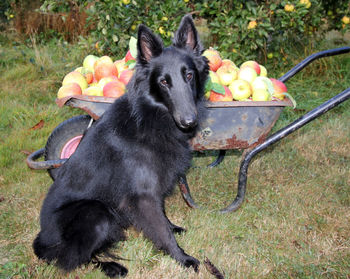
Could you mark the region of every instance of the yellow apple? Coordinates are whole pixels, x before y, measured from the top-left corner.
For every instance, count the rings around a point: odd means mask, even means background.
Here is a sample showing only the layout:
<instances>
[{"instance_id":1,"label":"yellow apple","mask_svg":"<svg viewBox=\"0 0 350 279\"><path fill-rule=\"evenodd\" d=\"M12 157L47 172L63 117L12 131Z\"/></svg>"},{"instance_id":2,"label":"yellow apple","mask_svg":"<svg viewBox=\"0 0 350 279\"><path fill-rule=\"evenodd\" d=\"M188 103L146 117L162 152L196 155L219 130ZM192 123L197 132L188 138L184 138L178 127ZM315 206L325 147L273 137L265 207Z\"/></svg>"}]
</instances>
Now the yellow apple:
<instances>
[{"instance_id":1,"label":"yellow apple","mask_svg":"<svg viewBox=\"0 0 350 279\"><path fill-rule=\"evenodd\" d=\"M220 67L219 67L216 73L219 78L220 84L227 86L232 83L236 78L237 80L237 72L235 68L233 66L229 65L225 65Z\"/></svg>"},{"instance_id":2,"label":"yellow apple","mask_svg":"<svg viewBox=\"0 0 350 279\"><path fill-rule=\"evenodd\" d=\"M252 93L252 89L250 84L248 81L240 79L233 81L229 86L229 88L232 93L233 100L234 99L240 101L240 100L244 100L250 97ZM253 70L254 73L256 74L257 73Z\"/></svg>"},{"instance_id":3,"label":"yellow apple","mask_svg":"<svg viewBox=\"0 0 350 279\"><path fill-rule=\"evenodd\" d=\"M263 89L257 89L253 91L252 96L252 100L255 101L267 101L271 100L271 94L267 91L269 90Z\"/></svg>"},{"instance_id":4,"label":"yellow apple","mask_svg":"<svg viewBox=\"0 0 350 279\"><path fill-rule=\"evenodd\" d=\"M94 66L95 62L99 59L97 56L93 55L88 55L84 58L83 63L84 70L85 69L89 71L92 72L94 71Z\"/></svg>"},{"instance_id":5,"label":"yellow apple","mask_svg":"<svg viewBox=\"0 0 350 279\"><path fill-rule=\"evenodd\" d=\"M260 69L260 76L267 77L267 70L263 65L259 65Z\"/></svg>"},{"instance_id":6,"label":"yellow apple","mask_svg":"<svg viewBox=\"0 0 350 279\"><path fill-rule=\"evenodd\" d=\"M91 96L103 96L103 91L101 87L99 86L91 86L87 88L82 91L83 96L84 95Z\"/></svg>"},{"instance_id":7,"label":"yellow apple","mask_svg":"<svg viewBox=\"0 0 350 279\"><path fill-rule=\"evenodd\" d=\"M238 79L244 80L250 83L252 83L257 76L257 73L253 68L249 67L241 67L239 71L238 72Z\"/></svg>"},{"instance_id":8,"label":"yellow apple","mask_svg":"<svg viewBox=\"0 0 350 279\"><path fill-rule=\"evenodd\" d=\"M77 83L81 88L83 90L88 87L88 84L84 76L80 73L76 71L75 71L68 73L64 78L61 85L65 85L69 83Z\"/></svg>"}]
</instances>

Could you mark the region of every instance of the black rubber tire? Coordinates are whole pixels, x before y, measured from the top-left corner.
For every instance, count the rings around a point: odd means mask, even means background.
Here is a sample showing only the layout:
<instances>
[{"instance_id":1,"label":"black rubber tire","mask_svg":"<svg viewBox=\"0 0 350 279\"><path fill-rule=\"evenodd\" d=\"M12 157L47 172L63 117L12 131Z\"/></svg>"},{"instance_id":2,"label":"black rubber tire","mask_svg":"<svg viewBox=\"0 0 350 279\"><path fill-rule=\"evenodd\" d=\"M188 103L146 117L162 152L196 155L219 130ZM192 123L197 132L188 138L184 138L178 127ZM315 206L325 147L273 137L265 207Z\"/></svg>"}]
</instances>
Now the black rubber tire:
<instances>
[{"instance_id":1,"label":"black rubber tire","mask_svg":"<svg viewBox=\"0 0 350 279\"><path fill-rule=\"evenodd\" d=\"M89 125L92 118L88 115L79 115L66 120L58 125L53 131L49 137L46 144L45 149L45 155L44 153L45 160L55 160L60 159L62 150L65 145L72 139L77 136L84 134ZM57 174L58 168L53 169L48 169L48 170L50 176L54 181Z\"/></svg>"}]
</instances>

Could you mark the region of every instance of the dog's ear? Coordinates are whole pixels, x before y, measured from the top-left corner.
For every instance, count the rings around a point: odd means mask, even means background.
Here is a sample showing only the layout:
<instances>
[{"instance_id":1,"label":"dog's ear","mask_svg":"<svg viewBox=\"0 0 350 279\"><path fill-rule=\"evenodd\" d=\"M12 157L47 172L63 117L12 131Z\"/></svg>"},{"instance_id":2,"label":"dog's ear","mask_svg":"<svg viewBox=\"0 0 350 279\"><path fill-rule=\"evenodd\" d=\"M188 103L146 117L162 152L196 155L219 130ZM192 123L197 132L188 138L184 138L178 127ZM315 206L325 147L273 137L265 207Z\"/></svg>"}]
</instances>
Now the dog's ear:
<instances>
[{"instance_id":1,"label":"dog's ear","mask_svg":"<svg viewBox=\"0 0 350 279\"><path fill-rule=\"evenodd\" d=\"M154 34L153 34L151 30L145 26L141 24L139 27L138 32L137 49L138 53L137 56L138 62L143 63L147 63L154 57L158 56L162 53L163 49L163 43L161 39Z\"/></svg>"},{"instance_id":2,"label":"dog's ear","mask_svg":"<svg viewBox=\"0 0 350 279\"><path fill-rule=\"evenodd\" d=\"M201 55L204 49L200 41L198 33L196 29L191 15L187 15L182 18L182 19L179 27L175 34L173 41L173 45L180 48L188 48L192 50L197 55Z\"/></svg>"}]
</instances>

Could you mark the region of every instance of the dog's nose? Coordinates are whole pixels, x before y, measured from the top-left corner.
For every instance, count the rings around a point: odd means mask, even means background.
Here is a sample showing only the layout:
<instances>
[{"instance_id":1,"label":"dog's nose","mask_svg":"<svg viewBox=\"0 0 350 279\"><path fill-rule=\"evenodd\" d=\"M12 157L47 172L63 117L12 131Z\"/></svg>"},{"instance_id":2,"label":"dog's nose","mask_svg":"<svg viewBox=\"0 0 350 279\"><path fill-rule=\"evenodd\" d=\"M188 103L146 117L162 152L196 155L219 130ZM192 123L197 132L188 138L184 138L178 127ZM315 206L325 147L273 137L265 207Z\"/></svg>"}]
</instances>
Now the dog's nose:
<instances>
[{"instance_id":1,"label":"dog's nose","mask_svg":"<svg viewBox=\"0 0 350 279\"><path fill-rule=\"evenodd\" d=\"M186 128L186 129L195 127L197 124L197 120L195 116L188 116L190 117L186 117L181 120L181 125L184 127L182 128Z\"/></svg>"}]
</instances>

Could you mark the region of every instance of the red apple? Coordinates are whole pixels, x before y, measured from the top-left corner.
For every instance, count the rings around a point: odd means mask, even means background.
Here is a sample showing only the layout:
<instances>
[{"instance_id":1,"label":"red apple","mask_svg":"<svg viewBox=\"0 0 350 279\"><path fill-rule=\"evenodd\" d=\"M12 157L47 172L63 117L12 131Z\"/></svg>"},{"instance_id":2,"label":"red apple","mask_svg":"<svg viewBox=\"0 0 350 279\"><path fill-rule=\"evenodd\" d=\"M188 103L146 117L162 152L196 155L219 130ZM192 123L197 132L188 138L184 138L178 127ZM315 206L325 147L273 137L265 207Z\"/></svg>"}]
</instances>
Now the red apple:
<instances>
[{"instance_id":1,"label":"red apple","mask_svg":"<svg viewBox=\"0 0 350 279\"><path fill-rule=\"evenodd\" d=\"M239 79L234 81L230 84L229 89L231 90L233 99L240 101L240 100L244 100L250 97L252 93L252 89L250 84L248 81Z\"/></svg>"},{"instance_id":2,"label":"red apple","mask_svg":"<svg viewBox=\"0 0 350 279\"><path fill-rule=\"evenodd\" d=\"M112 97L117 98L121 96L125 93L125 84L120 81L112 81L108 83L103 87L103 95L106 97Z\"/></svg>"},{"instance_id":3,"label":"red apple","mask_svg":"<svg viewBox=\"0 0 350 279\"><path fill-rule=\"evenodd\" d=\"M216 72L219 67L221 66L222 62L222 60L220 56L219 52L212 48L208 48L210 49L205 50L202 55L206 57L209 61L209 66L210 70Z\"/></svg>"},{"instance_id":4,"label":"red apple","mask_svg":"<svg viewBox=\"0 0 350 279\"><path fill-rule=\"evenodd\" d=\"M222 65L220 66L228 65L234 67L235 69L239 69L238 68L233 61L232 61L228 59L223 59L222 61Z\"/></svg>"},{"instance_id":5,"label":"red apple","mask_svg":"<svg viewBox=\"0 0 350 279\"><path fill-rule=\"evenodd\" d=\"M92 72L88 72L84 74L84 76L88 84L90 84L94 81L93 80L94 77Z\"/></svg>"},{"instance_id":6,"label":"red apple","mask_svg":"<svg viewBox=\"0 0 350 279\"><path fill-rule=\"evenodd\" d=\"M130 60L136 60L132 55L129 49L128 51L124 59L125 59L125 63L129 61Z\"/></svg>"},{"instance_id":7,"label":"red apple","mask_svg":"<svg viewBox=\"0 0 350 279\"><path fill-rule=\"evenodd\" d=\"M130 80L133 74L133 70L127 69L123 71L122 71L120 75L119 80L125 84L125 85L128 84L128 83Z\"/></svg>"},{"instance_id":8,"label":"red apple","mask_svg":"<svg viewBox=\"0 0 350 279\"><path fill-rule=\"evenodd\" d=\"M104 77L99 80L98 85L102 90L104 86L108 83L112 81L116 81L119 79L115 76L107 76L109 77Z\"/></svg>"},{"instance_id":9,"label":"red apple","mask_svg":"<svg viewBox=\"0 0 350 279\"><path fill-rule=\"evenodd\" d=\"M105 77L112 76L118 76L118 71L116 67L110 57L106 56L104 56L95 62L94 67L94 73L97 80L98 82L101 78Z\"/></svg>"},{"instance_id":10,"label":"red apple","mask_svg":"<svg viewBox=\"0 0 350 279\"><path fill-rule=\"evenodd\" d=\"M220 67L219 67L216 73L217 74L219 78L220 84L227 86L233 82L237 77L238 75L236 69L231 65L224 65Z\"/></svg>"},{"instance_id":11,"label":"red apple","mask_svg":"<svg viewBox=\"0 0 350 279\"><path fill-rule=\"evenodd\" d=\"M69 83L59 88L57 95L58 98L62 98L67 96L76 95L80 95L82 94L82 90L78 83Z\"/></svg>"},{"instance_id":12,"label":"red apple","mask_svg":"<svg viewBox=\"0 0 350 279\"><path fill-rule=\"evenodd\" d=\"M252 61L247 61L242 64L240 68L246 67L250 67L254 69L256 71L257 75L259 75L261 70L260 71L260 66L257 62L250 60Z\"/></svg>"},{"instance_id":13,"label":"red apple","mask_svg":"<svg viewBox=\"0 0 350 279\"><path fill-rule=\"evenodd\" d=\"M283 93L287 92L287 88L285 84L283 82L273 78L270 78L270 79L272 82L274 90L273 95L273 97L275 97L281 100L283 100L285 96Z\"/></svg>"},{"instance_id":14,"label":"red apple","mask_svg":"<svg viewBox=\"0 0 350 279\"><path fill-rule=\"evenodd\" d=\"M65 85L71 83L77 83L81 88L83 90L88 87L88 84L84 76L80 73L76 71L75 71L68 73L64 78L61 85Z\"/></svg>"},{"instance_id":15,"label":"red apple","mask_svg":"<svg viewBox=\"0 0 350 279\"><path fill-rule=\"evenodd\" d=\"M223 86L225 90L225 94L223 95L212 90L210 93L209 100L209 101L213 102L224 101L232 101L232 94L229 88L225 86Z\"/></svg>"},{"instance_id":16,"label":"red apple","mask_svg":"<svg viewBox=\"0 0 350 279\"><path fill-rule=\"evenodd\" d=\"M249 67L241 67L239 71L238 72L238 79L245 80L250 83L252 83L257 76L257 74L255 70L253 68Z\"/></svg>"},{"instance_id":17,"label":"red apple","mask_svg":"<svg viewBox=\"0 0 350 279\"><path fill-rule=\"evenodd\" d=\"M125 59L121 59L116 61L115 60L114 64L116 67L118 71L118 78L122 72L127 69L128 69L128 67L125 63Z\"/></svg>"}]
</instances>

